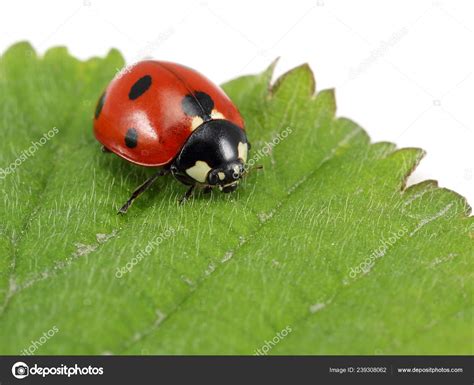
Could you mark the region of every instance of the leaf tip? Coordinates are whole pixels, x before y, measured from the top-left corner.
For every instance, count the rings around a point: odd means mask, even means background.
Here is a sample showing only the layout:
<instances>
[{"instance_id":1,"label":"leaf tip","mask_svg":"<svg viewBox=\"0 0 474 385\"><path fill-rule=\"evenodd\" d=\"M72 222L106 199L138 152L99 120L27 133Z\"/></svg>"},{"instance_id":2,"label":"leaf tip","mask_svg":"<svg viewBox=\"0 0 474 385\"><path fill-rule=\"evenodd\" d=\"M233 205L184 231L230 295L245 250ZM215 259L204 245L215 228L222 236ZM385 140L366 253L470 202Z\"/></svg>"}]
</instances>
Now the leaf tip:
<instances>
[{"instance_id":1,"label":"leaf tip","mask_svg":"<svg viewBox=\"0 0 474 385\"><path fill-rule=\"evenodd\" d=\"M400 158L402 166L400 169L402 178L402 182L400 187L401 191L406 191L406 184L409 177L413 172L424 157L426 155L426 151L420 148L414 147L407 147L396 150L389 155L390 158Z\"/></svg>"},{"instance_id":2,"label":"leaf tip","mask_svg":"<svg viewBox=\"0 0 474 385\"><path fill-rule=\"evenodd\" d=\"M281 57L279 56L273 60L264 72L265 73L270 73L268 74L273 75L275 69L277 65L280 60Z\"/></svg>"},{"instance_id":3,"label":"leaf tip","mask_svg":"<svg viewBox=\"0 0 474 385\"><path fill-rule=\"evenodd\" d=\"M33 46L27 41L21 41L19 42L14 44L7 48L7 50L3 53L2 57L8 56L11 55L13 56L18 55L23 55L26 57L37 57L37 53Z\"/></svg>"},{"instance_id":4,"label":"leaf tip","mask_svg":"<svg viewBox=\"0 0 474 385\"><path fill-rule=\"evenodd\" d=\"M319 103L325 107L333 117L334 116L336 115L337 105L335 94L335 89L333 88L329 88L331 89L325 89L321 91L320 91L315 95L315 99L317 104Z\"/></svg>"},{"instance_id":5,"label":"leaf tip","mask_svg":"<svg viewBox=\"0 0 474 385\"><path fill-rule=\"evenodd\" d=\"M289 82L293 79L299 77L306 78L307 86L307 92L310 96L314 95L316 87L316 83L313 71L308 63L304 63L286 72L280 76L270 88L269 91L270 95L274 95L281 89L283 85Z\"/></svg>"},{"instance_id":6,"label":"leaf tip","mask_svg":"<svg viewBox=\"0 0 474 385\"><path fill-rule=\"evenodd\" d=\"M109 50L105 58L106 60L110 60L114 61L117 60L122 62L125 63L125 62L124 58L122 54L118 49L114 48L113 48Z\"/></svg>"}]
</instances>

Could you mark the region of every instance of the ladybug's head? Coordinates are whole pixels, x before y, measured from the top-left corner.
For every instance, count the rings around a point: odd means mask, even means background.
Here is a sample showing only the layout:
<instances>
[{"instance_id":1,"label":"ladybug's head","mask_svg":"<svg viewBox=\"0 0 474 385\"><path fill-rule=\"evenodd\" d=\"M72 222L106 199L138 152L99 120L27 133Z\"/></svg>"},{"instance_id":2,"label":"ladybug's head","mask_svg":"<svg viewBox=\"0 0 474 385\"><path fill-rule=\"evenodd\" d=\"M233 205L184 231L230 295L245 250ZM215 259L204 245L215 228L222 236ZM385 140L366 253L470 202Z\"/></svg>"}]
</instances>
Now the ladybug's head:
<instances>
[{"instance_id":1,"label":"ladybug's head","mask_svg":"<svg viewBox=\"0 0 474 385\"><path fill-rule=\"evenodd\" d=\"M218 188L222 192L227 193L235 191L243 174L249 146L245 131L231 122L223 119L216 119L203 123L193 132L184 145L171 167L173 174L180 180L188 184L200 184Z\"/></svg>"},{"instance_id":2,"label":"ladybug's head","mask_svg":"<svg viewBox=\"0 0 474 385\"><path fill-rule=\"evenodd\" d=\"M208 185L213 186L217 186L221 192L228 193L234 191L237 187L240 180L244 172L244 162L239 159L235 160L237 161L232 161L224 163L219 167L212 169L208 172L207 179Z\"/></svg>"}]
</instances>

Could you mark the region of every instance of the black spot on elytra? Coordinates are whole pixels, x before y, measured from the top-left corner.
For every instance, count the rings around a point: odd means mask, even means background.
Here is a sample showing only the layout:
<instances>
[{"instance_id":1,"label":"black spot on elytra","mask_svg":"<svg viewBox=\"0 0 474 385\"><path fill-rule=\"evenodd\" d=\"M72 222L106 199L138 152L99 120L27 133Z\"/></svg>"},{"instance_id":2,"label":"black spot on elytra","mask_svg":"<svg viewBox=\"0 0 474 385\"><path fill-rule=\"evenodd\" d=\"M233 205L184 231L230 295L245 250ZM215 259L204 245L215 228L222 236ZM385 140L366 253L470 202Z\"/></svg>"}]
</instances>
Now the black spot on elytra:
<instances>
[{"instance_id":1,"label":"black spot on elytra","mask_svg":"<svg viewBox=\"0 0 474 385\"><path fill-rule=\"evenodd\" d=\"M136 147L137 145L138 137L137 130L133 128L129 128L125 136L125 143L127 147L132 148Z\"/></svg>"},{"instance_id":2,"label":"black spot on elytra","mask_svg":"<svg viewBox=\"0 0 474 385\"><path fill-rule=\"evenodd\" d=\"M136 99L149 89L150 85L151 87L152 80L151 76L147 75L145 75L134 83L129 92L129 98L130 100L134 100Z\"/></svg>"},{"instance_id":3,"label":"black spot on elytra","mask_svg":"<svg viewBox=\"0 0 474 385\"><path fill-rule=\"evenodd\" d=\"M105 100L105 92L104 92L99 99L96 106L95 113L95 118L96 120L99 116L102 110Z\"/></svg>"},{"instance_id":4,"label":"black spot on elytra","mask_svg":"<svg viewBox=\"0 0 474 385\"><path fill-rule=\"evenodd\" d=\"M205 121L210 120L210 116L212 111L214 107L214 103L211 97L207 94L203 92L198 91L193 94L189 94L184 97L182 101L182 108L186 115L191 116L199 116Z\"/></svg>"}]
</instances>

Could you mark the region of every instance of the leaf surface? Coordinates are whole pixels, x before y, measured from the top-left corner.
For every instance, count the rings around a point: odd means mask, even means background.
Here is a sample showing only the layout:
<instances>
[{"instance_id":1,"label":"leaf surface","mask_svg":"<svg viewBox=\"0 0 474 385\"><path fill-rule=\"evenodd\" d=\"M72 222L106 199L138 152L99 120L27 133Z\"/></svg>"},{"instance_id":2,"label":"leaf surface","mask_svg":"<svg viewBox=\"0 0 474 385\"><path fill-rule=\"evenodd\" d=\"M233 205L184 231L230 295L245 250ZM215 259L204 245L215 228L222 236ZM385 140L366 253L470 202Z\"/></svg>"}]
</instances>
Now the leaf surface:
<instances>
[{"instance_id":1,"label":"leaf surface","mask_svg":"<svg viewBox=\"0 0 474 385\"><path fill-rule=\"evenodd\" d=\"M0 209L0 354L19 354L55 326L59 331L38 347L34 354L252 354L269 344L268 354L472 354L473 220L465 199L429 180L405 189L405 182L424 154L417 148L397 149L390 143L371 143L363 129L350 120L337 117L333 90L315 91L314 75L306 64L294 69L270 85L274 64L260 75L239 77L223 86L242 112L252 146L249 159L265 168L252 171L234 194L198 194L183 207L176 204L186 188L167 176L137 201L126 216L116 216L116 210L152 171L126 163L115 155L102 153L92 134L92 118L96 100L124 60L114 49L105 57L82 62L70 56L64 48L53 48L40 58L26 42L11 47L0 60L1 118L0 166L3 171L54 127L58 132L0 179L3 200Z\"/></svg>"}]
</instances>

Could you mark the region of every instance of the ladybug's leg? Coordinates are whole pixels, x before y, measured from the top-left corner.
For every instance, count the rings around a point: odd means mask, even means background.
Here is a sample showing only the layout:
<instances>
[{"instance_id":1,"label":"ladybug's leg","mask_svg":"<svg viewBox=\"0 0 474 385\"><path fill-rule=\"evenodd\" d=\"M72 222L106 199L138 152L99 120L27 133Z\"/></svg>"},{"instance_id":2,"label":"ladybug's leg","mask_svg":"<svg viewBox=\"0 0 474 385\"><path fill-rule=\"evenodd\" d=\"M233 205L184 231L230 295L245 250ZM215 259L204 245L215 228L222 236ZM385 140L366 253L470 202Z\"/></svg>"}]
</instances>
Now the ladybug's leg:
<instances>
[{"instance_id":1,"label":"ladybug's leg","mask_svg":"<svg viewBox=\"0 0 474 385\"><path fill-rule=\"evenodd\" d=\"M205 194L209 194L212 190L212 187L211 186L207 186L205 187L204 187L202 191L204 195Z\"/></svg>"},{"instance_id":2,"label":"ladybug's leg","mask_svg":"<svg viewBox=\"0 0 474 385\"><path fill-rule=\"evenodd\" d=\"M188 200L193 193L194 189L195 189L195 185L191 185L187 191L186 192L184 196L179 200L179 204L184 204L186 200Z\"/></svg>"},{"instance_id":3,"label":"ladybug's leg","mask_svg":"<svg viewBox=\"0 0 474 385\"><path fill-rule=\"evenodd\" d=\"M155 182L158 177L163 176L169 173L169 170L164 169L159 171L148 179L133 192L131 196L127 201L120 209L117 214L125 214L136 198L137 198L144 192Z\"/></svg>"},{"instance_id":4,"label":"ladybug's leg","mask_svg":"<svg viewBox=\"0 0 474 385\"><path fill-rule=\"evenodd\" d=\"M102 152L106 153L110 153L112 151L110 150L104 146L101 147Z\"/></svg>"}]
</instances>

